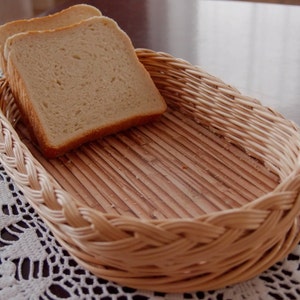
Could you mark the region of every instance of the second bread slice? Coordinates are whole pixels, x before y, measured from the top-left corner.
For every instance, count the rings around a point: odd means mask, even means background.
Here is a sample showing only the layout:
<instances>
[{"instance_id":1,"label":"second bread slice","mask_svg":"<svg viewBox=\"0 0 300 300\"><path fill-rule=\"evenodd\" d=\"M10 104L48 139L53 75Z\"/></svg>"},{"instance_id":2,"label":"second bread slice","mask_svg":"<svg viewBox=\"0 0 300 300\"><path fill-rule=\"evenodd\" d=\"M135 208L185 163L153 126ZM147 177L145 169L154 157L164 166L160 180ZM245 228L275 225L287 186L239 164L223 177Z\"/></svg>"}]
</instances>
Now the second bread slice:
<instances>
[{"instance_id":1,"label":"second bread slice","mask_svg":"<svg viewBox=\"0 0 300 300\"><path fill-rule=\"evenodd\" d=\"M154 119L165 111L166 107L164 100L155 86L149 74L138 60L129 37L123 32L113 20L105 17L93 17L78 24L54 31L34 32L18 34L8 39L5 48L5 57L7 61L7 77L23 117L33 133L44 155L48 157L55 157L86 142Z\"/></svg>"},{"instance_id":2,"label":"second bread slice","mask_svg":"<svg viewBox=\"0 0 300 300\"><path fill-rule=\"evenodd\" d=\"M5 73L6 63L4 57L4 45L7 39L15 34L23 32L43 30L50 30L68 26L79 22L85 19L90 18L94 16L102 16L101 12L96 8L92 6L84 4L78 4L67 8L54 14L41 17L37 17L30 19L25 19L12 21L0 26L0 68Z\"/></svg>"}]
</instances>

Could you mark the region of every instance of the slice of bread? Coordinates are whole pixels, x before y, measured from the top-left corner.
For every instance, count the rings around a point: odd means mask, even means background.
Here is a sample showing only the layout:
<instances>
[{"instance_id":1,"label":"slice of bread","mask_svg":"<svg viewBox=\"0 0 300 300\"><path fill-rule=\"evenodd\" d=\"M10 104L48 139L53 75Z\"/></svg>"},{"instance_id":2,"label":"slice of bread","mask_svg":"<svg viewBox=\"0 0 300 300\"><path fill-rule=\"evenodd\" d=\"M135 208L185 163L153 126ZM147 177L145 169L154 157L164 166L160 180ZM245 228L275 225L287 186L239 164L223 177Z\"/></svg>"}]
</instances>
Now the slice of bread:
<instances>
[{"instance_id":1,"label":"slice of bread","mask_svg":"<svg viewBox=\"0 0 300 300\"><path fill-rule=\"evenodd\" d=\"M9 38L5 45L5 57L7 61L7 77L22 115L33 133L44 155L48 157L55 157L88 141L156 119L160 115L166 110L166 104L148 73L137 57L130 39L118 26L112 19L105 17L94 17L71 26L51 31L21 33Z\"/></svg>"},{"instance_id":2,"label":"slice of bread","mask_svg":"<svg viewBox=\"0 0 300 300\"><path fill-rule=\"evenodd\" d=\"M92 6L84 4L79 4L70 7L59 12L54 14L42 17L12 21L0 26L0 68L5 73L6 63L4 57L4 45L7 38L13 35L18 33L30 31L45 30L49 30L72 25L72 24L77 23L85 19L95 16L102 16L101 12L96 8Z\"/></svg>"}]
</instances>

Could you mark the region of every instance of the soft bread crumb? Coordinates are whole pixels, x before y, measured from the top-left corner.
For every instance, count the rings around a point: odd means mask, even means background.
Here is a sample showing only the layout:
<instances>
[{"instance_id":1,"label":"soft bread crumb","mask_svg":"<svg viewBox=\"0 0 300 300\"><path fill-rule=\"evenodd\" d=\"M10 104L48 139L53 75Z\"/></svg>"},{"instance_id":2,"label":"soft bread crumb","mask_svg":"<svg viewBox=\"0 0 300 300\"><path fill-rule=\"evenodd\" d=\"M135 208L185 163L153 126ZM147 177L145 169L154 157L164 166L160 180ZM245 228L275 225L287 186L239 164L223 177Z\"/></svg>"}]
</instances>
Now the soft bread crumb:
<instances>
[{"instance_id":1,"label":"soft bread crumb","mask_svg":"<svg viewBox=\"0 0 300 300\"><path fill-rule=\"evenodd\" d=\"M121 30L113 20L105 17L94 17L72 26L53 31L35 32L19 34L12 37L7 40L5 52L8 65L7 71L12 90L17 97L17 102L24 117L27 121L38 142L43 153L49 157L60 155L84 142L133 126L141 124L154 119L165 111L166 105L154 84L149 74L138 60L128 36Z\"/></svg>"}]
</instances>

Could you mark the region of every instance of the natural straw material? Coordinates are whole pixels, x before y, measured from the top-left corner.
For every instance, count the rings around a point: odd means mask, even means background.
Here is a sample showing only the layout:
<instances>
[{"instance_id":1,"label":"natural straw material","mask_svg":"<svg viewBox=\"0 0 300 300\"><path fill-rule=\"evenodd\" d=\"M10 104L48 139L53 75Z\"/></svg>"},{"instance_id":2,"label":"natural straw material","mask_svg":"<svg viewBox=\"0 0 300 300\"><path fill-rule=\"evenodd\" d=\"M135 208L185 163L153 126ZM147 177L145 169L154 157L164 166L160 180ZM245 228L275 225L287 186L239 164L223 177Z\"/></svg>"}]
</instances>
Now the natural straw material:
<instances>
[{"instance_id":1,"label":"natural straw material","mask_svg":"<svg viewBox=\"0 0 300 300\"><path fill-rule=\"evenodd\" d=\"M132 287L167 292L179 292L214 289L249 279L266 269L289 253L299 240L298 220L300 209L299 193L300 189L300 136L298 127L271 109L263 106L257 101L242 95L235 89L189 63L166 54L140 49L135 52L149 72L170 107L159 121L122 132L85 145L57 159L47 160L39 153L21 121L7 82L2 78L0 82L0 96L2 112L0 126L0 159L6 171L24 194L26 198L48 225L58 240L80 264L98 276Z\"/></svg>"}]
</instances>

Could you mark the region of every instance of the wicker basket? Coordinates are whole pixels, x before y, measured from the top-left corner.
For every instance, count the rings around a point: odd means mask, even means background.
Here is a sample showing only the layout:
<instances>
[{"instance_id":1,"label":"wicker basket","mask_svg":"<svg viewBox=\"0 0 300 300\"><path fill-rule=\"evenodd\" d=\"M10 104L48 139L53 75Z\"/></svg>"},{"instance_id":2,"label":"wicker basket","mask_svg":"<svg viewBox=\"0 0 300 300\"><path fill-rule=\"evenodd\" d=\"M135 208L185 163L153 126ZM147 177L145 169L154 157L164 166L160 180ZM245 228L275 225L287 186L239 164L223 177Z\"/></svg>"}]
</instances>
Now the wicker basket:
<instances>
[{"instance_id":1,"label":"wicker basket","mask_svg":"<svg viewBox=\"0 0 300 300\"><path fill-rule=\"evenodd\" d=\"M214 289L249 279L266 269L289 253L299 240L298 217L300 210L300 174L299 161L300 137L298 127L271 109L263 106L257 101L241 95L237 90L184 61L163 53L157 53L150 50L138 49L136 53L149 72L168 104L168 111L157 122L131 129L85 145L57 159L47 160L43 158L29 137L21 121L7 82L1 78L1 104L0 157L5 169L65 249L84 267L100 277L131 287L167 292L179 292Z\"/></svg>"}]
</instances>

